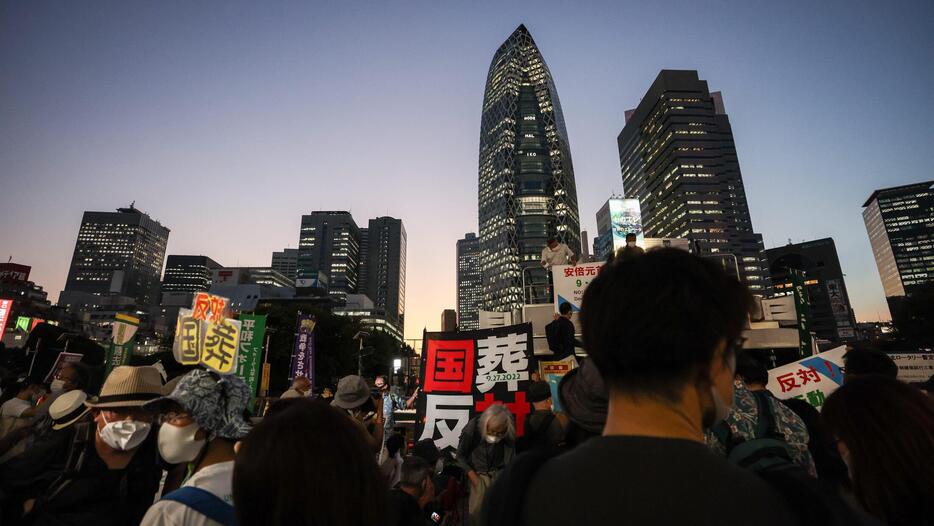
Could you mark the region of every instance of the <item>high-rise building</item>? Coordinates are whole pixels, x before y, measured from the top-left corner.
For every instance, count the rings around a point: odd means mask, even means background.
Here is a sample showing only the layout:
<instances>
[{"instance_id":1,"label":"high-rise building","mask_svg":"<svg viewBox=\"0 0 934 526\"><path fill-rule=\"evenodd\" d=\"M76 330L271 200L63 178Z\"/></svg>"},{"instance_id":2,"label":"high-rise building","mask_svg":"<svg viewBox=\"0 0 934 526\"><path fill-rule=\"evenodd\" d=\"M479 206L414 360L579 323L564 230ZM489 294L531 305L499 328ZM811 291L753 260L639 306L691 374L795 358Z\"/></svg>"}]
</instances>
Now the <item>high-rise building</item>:
<instances>
[{"instance_id":1,"label":"high-rise building","mask_svg":"<svg viewBox=\"0 0 934 526\"><path fill-rule=\"evenodd\" d=\"M772 248L765 251L770 267L771 281L775 297L793 294L793 278L790 271L795 270L803 271L811 311L810 328L820 338L832 341L848 340L856 338L856 322L850 304L843 273L833 239L826 238L817 240Z\"/></svg>"},{"instance_id":2,"label":"high-rise building","mask_svg":"<svg viewBox=\"0 0 934 526\"><path fill-rule=\"evenodd\" d=\"M369 232L368 228L360 228L360 249L358 279L358 292L365 295L369 286Z\"/></svg>"},{"instance_id":3,"label":"high-rise building","mask_svg":"<svg viewBox=\"0 0 934 526\"><path fill-rule=\"evenodd\" d=\"M371 299L377 312L384 312L387 321L396 325L404 334L406 252L407 248L406 232L401 220L390 217L380 217L369 220L367 231L366 261L361 267L361 272L366 274L367 280L365 284L361 282L358 292L365 294Z\"/></svg>"},{"instance_id":4,"label":"high-rise building","mask_svg":"<svg viewBox=\"0 0 934 526\"><path fill-rule=\"evenodd\" d=\"M271 268L275 270L290 279L295 280L297 275L298 257L298 248L286 248L281 251L272 253Z\"/></svg>"},{"instance_id":5,"label":"high-rise building","mask_svg":"<svg viewBox=\"0 0 934 526\"><path fill-rule=\"evenodd\" d=\"M356 292L358 287L358 273L360 246L360 232L350 213L345 211L316 211L302 217L297 260L297 286L303 286L303 280L319 280L322 275L326 279L329 294L334 298L343 301L347 295Z\"/></svg>"},{"instance_id":6,"label":"high-rise building","mask_svg":"<svg viewBox=\"0 0 934 526\"><path fill-rule=\"evenodd\" d=\"M580 253L580 230L576 189L567 132L556 88L551 74L536 44L524 25L520 25L496 51L489 67L482 110L479 157L479 220L483 300L486 310L505 311L520 308L525 302L542 303L551 301L546 272L540 265L541 252L550 236L558 236L576 255Z\"/></svg>"},{"instance_id":7,"label":"high-rise building","mask_svg":"<svg viewBox=\"0 0 934 526\"><path fill-rule=\"evenodd\" d=\"M910 295L924 284L934 282L934 180L919 183L877 190L873 192L864 204L863 216L886 297L893 315L899 299Z\"/></svg>"},{"instance_id":8,"label":"high-rise building","mask_svg":"<svg viewBox=\"0 0 934 526\"><path fill-rule=\"evenodd\" d=\"M441 320L441 332L452 332L458 330L456 310L452 309L446 309L442 311Z\"/></svg>"},{"instance_id":9,"label":"high-rise building","mask_svg":"<svg viewBox=\"0 0 934 526\"><path fill-rule=\"evenodd\" d=\"M71 300L89 295L111 295L131 298L135 305L141 308L158 304L161 277L167 242L170 230L131 205L127 208L120 208L115 212L84 212L65 288L59 301L59 305L68 305Z\"/></svg>"},{"instance_id":10,"label":"high-rise building","mask_svg":"<svg viewBox=\"0 0 934 526\"><path fill-rule=\"evenodd\" d=\"M193 293L207 291L211 288L213 271L223 268L220 264L209 257L198 255L169 255L167 259L162 284L162 293Z\"/></svg>"},{"instance_id":11,"label":"high-rise building","mask_svg":"<svg viewBox=\"0 0 934 526\"><path fill-rule=\"evenodd\" d=\"M762 235L754 233L729 119L725 112L720 93L709 93L707 82L699 79L696 71L662 70L635 110L626 111L626 124L617 138L625 197L639 199L644 236L654 238L688 238L699 255L725 255L754 294L767 294L770 289Z\"/></svg>"},{"instance_id":12,"label":"high-rise building","mask_svg":"<svg viewBox=\"0 0 934 526\"><path fill-rule=\"evenodd\" d=\"M635 234L640 245L643 238L641 214L639 201L635 199L626 199L620 196L612 196L600 209L596 214L597 230L597 235L594 240L594 258L599 261L606 260L610 253L625 247L625 239L628 234Z\"/></svg>"},{"instance_id":13,"label":"high-rise building","mask_svg":"<svg viewBox=\"0 0 934 526\"><path fill-rule=\"evenodd\" d=\"M473 233L467 233L463 239L458 240L457 245L457 314L460 330L472 330L479 329L479 312L482 300L482 280L480 268L480 249L479 238Z\"/></svg>"}]
</instances>

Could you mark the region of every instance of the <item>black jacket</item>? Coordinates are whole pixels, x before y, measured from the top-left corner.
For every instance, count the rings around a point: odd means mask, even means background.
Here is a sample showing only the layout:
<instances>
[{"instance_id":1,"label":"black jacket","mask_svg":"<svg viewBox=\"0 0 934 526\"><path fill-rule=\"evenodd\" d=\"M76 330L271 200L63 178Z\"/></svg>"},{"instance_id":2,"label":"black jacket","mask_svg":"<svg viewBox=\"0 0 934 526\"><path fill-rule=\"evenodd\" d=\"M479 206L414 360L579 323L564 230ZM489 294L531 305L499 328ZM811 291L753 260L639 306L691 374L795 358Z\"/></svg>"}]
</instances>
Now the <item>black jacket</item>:
<instances>
[{"instance_id":1,"label":"black jacket","mask_svg":"<svg viewBox=\"0 0 934 526\"><path fill-rule=\"evenodd\" d=\"M573 323L569 320L562 316L548 324L545 329L549 348L554 354L552 360L561 360L570 356L574 356L575 350L575 346L583 346L575 339L575 329Z\"/></svg>"}]
</instances>

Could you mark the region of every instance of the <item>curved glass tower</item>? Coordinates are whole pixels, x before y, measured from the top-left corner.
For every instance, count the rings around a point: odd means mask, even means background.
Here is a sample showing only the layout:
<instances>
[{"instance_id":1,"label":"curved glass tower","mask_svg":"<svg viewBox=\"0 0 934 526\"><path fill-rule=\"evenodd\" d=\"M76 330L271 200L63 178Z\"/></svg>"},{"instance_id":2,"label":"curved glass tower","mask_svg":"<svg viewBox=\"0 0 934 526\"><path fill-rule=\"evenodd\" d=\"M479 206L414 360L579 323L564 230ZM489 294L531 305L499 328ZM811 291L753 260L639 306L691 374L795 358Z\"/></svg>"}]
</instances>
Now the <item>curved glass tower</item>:
<instances>
[{"instance_id":1,"label":"curved glass tower","mask_svg":"<svg viewBox=\"0 0 934 526\"><path fill-rule=\"evenodd\" d=\"M552 301L546 273L539 262L548 237L555 235L576 254L580 254L580 230L576 190L567 133L557 92L552 76L526 26L520 25L495 53L488 72L482 112L479 159L479 193L480 264L482 275L483 309L503 312L519 308L525 303L542 303Z\"/></svg>"}]
</instances>

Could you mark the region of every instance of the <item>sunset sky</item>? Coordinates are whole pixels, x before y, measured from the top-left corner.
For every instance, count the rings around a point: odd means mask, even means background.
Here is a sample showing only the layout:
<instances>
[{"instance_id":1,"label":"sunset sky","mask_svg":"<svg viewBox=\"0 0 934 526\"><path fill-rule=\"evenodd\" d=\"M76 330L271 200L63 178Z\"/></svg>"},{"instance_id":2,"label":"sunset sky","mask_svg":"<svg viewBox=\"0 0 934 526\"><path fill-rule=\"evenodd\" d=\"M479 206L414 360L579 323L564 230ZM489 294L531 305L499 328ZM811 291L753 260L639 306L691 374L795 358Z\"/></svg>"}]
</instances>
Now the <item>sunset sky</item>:
<instances>
[{"instance_id":1,"label":"sunset sky","mask_svg":"<svg viewBox=\"0 0 934 526\"><path fill-rule=\"evenodd\" d=\"M764 235L766 247L827 237L835 239L858 320L888 319L881 285L861 216L862 204L874 189L932 179L934 140L934 31L934 2L818 2L320 2L15 2L0 3L0 255L34 268L31 277L55 299L63 288L82 213L135 204L171 229L167 254L204 254L228 266L269 266L272 251L297 246L301 214L316 210L350 210L361 227L373 216L401 217L408 233L406 335L411 339L440 326L441 310L456 307L455 241L477 227L477 166L481 104L488 66L495 50L521 22L529 28L554 76L568 129L583 228L594 234L596 211L612 193L622 193L616 138L624 123L624 111L636 106L660 69L697 69L713 91L722 91L734 134L754 228Z\"/></svg>"}]
</instances>

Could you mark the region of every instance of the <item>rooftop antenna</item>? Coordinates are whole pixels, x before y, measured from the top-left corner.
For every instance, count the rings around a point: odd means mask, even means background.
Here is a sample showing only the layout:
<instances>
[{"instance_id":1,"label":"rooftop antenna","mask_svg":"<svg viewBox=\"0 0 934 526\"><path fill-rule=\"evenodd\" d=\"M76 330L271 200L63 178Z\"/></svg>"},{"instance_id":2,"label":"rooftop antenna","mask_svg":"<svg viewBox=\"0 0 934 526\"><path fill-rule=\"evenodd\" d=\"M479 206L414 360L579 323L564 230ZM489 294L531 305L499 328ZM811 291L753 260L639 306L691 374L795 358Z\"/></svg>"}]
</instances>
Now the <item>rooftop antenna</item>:
<instances>
[{"instance_id":1,"label":"rooftop antenna","mask_svg":"<svg viewBox=\"0 0 934 526\"><path fill-rule=\"evenodd\" d=\"M132 209L136 208L135 207L135 201L134 199L131 203L129 208Z\"/></svg>"}]
</instances>

